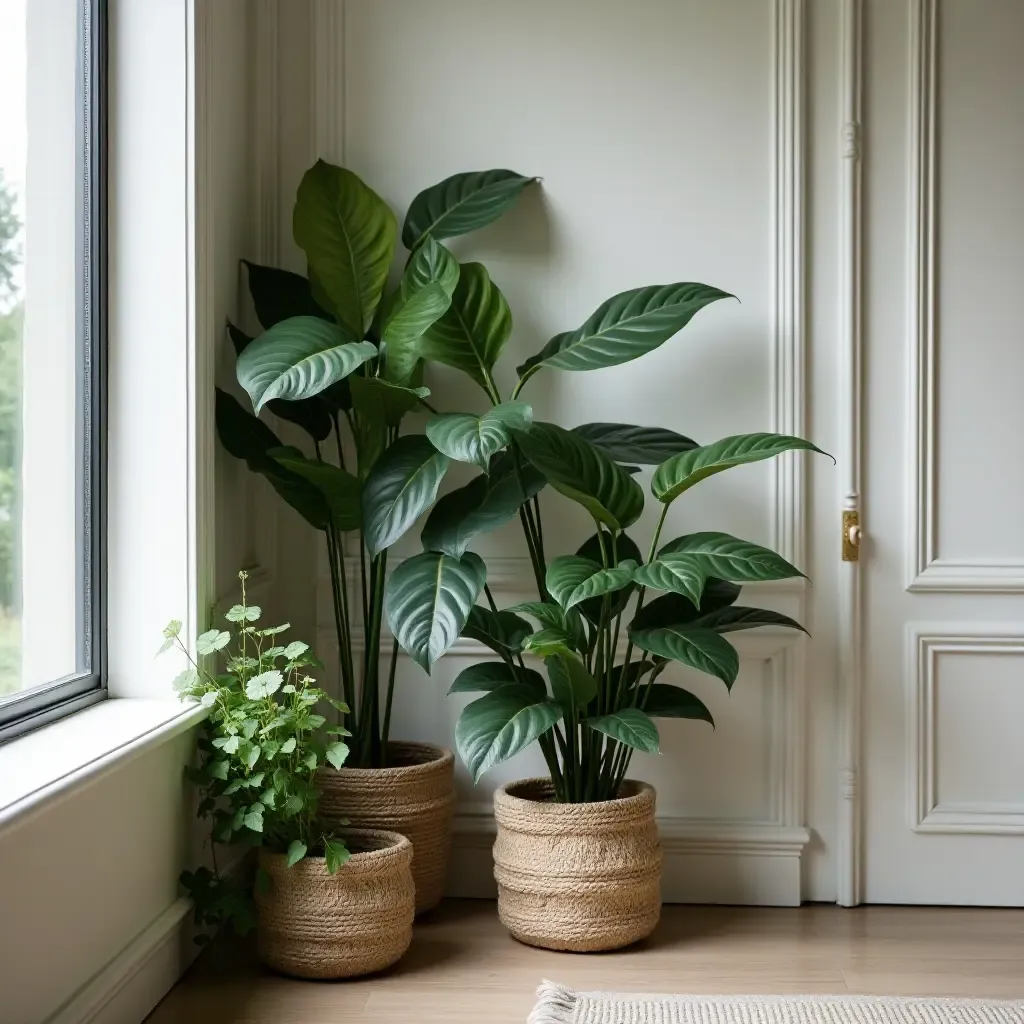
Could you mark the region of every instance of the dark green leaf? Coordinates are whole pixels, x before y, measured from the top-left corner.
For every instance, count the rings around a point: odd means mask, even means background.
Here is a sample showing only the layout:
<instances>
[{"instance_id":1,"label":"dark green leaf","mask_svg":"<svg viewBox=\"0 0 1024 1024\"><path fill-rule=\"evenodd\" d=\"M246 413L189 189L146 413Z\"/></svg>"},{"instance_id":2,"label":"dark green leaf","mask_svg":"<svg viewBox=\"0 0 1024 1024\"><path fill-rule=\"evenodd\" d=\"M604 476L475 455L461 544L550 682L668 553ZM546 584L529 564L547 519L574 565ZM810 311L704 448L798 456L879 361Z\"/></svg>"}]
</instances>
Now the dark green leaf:
<instances>
[{"instance_id":1,"label":"dark green leaf","mask_svg":"<svg viewBox=\"0 0 1024 1024\"><path fill-rule=\"evenodd\" d=\"M307 459L295 448L285 447L271 450L270 455L280 466L311 484L326 501L334 527L342 531L357 530L361 524L361 483L357 477L331 464L318 460Z\"/></svg>"},{"instance_id":2,"label":"dark green leaf","mask_svg":"<svg viewBox=\"0 0 1024 1024\"><path fill-rule=\"evenodd\" d=\"M528 429L532 421L532 409L526 402L510 402L497 405L481 415L455 413L436 416L426 424L426 434L437 449L455 461L473 463L487 473L491 457L510 443L512 428L523 430Z\"/></svg>"},{"instance_id":3,"label":"dark green leaf","mask_svg":"<svg viewBox=\"0 0 1024 1024\"><path fill-rule=\"evenodd\" d=\"M571 720L573 713L584 710L596 696L598 692L598 683L578 656L571 654L555 654L544 658L554 700L562 706L565 720Z\"/></svg>"},{"instance_id":4,"label":"dark green leaf","mask_svg":"<svg viewBox=\"0 0 1024 1024\"><path fill-rule=\"evenodd\" d=\"M564 654L569 655L576 649L577 637L566 628L545 627L525 638L523 642L523 651L543 657Z\"/></svg>"},{"instance_id":5,"label":"dark green leaf","mask_svg":"<svg viewBox=\"0 0 1024 1024\"><path fill-rule=\"evenodd\" d=\"M256 413L273 398L294 401L312 397L348 375L378 352L372 343L354 340L338 326L314 317L296 317L279 323L252 342L237 360L236 369L238 381L250 396Z\"/></svg>"},{"instance_id":6,"label":"dark green leaf","mask_svg":"<svg viewBox=\"0 0 1024 1024\"><path fill-rule=\"evenodd\" d=\"M654 683L649 688L645 686L640 687L638 700L643 700L646 694L643 710L652 717L692 719L706 721L714 727L714 720L709 710L703 702L692 693L674 685L659 683Z\"/></svg>"},{"instance_id":7,"label":"dark green leaf","mask_svg":"<svg viewBox=\"0 0 1024 1024\"><path fill-rule=\"evenodd\" d=\"M649 753L659 753L659 735L656 725L646 713L636 708L626 708L600 717L586 719L585 724L596 731L604 734L629 747Z\"/></svg>"},{"instance_id":8,"label":"dark green leaf","mask_svg":"<svg viewBox=\"0 0 1024 1024\"><path fill-rule=\"evenodd\" d=\"M635 645L644 651L677 661L719 678L730 688L735 680L739 666L738 654L731 644L712 630L691 625L673 625L659 628L643 629L630 628L630 637Z\"/></svg>"},{"instance_id":9,"label":"dark green leaf","mask_svg":"<svg viewBox=\"0 0 1024 1024\"><path fill-rule=\"evenodd\" d=\"M674 559L689 557L698 561L708 575L735 582L767 581L802 576L801 572L780 556L771 550L724 533L707 531L688 535L672 540L662 548L658 556L659 561L670 562Z\"/></svg>"},{"instance_id":10,"label":"dark green leaf","mask_svg":"<svg viewBox=\"0 0 1024 1024\"><path fill-rule=\"evenodd\" d=\"M472 702L464 709L458 720L455 735L457 749L476 782L488 769L518 753L551 728L562 716L562 709L557 703L547 700L538 701L533 687L511 684L499 688Z\"/></svg>"},{"instance_id":11,"label":"dark green leaf","mask_svg":"<svg viewBox=\"0 0 1024 1024\"><path fill-rule=\"evenodd\" d=\"M468 263L461 266L460 277L447 312L426 331L419 343L419 353L425 359L444 364L463 371L490 394L488 384L489 376L511 332L512 318L507 302L482 265L478 263Z\"/></svg>"},{"instance_id":12,"label":"dark green leaf","mask_svg":"<svg viewBox=\"0 0 1024 1024\"><path fill-rule=\"evenodd\" d=\"M718 609L707 614L702 614L695 621L695 625L708 628L720 633L772 625L796 629L807 633L806 629L793 619L780 613L764 609L737 606Z\"/></svg>"},{"instance_id":13,"label":"dark green leaf","mask_svg":"<svg viewBox=\"0 0 1024 1024\"><path fill-rule=\"evenodd\" d=\"M522 504L545 486L547 480L529 463L523 463L518 474L512 455L506 452L494 460L490 475L480 475L464 486L442 497L433 508L423 528L421 539L424 549L440 551L460 558L475 536L501 527L513 518Z\"/></svg>"},{"instance_id":14,"label":"dark green leaf","mask_svg":"<svg viewBox=\"0 0 1024 1024\"><path fill-rule=\"evenodd\" d=\"M667 591L682 595L692 602L695 608L699 607L703 590L708 576L707 568L701 559L687 556L669 556L638 567L633 572L634 581L644 587Z\"/></svg>"},{"instance_id":15,"label":"dark green leaf","mask_svg":"<svg viewBox=\"0 0 1024 1024\"><path fill-rule=\"evenodd\" d=\"M712 302L733 296L716 288L698 283L678 283L667 285L653 285L622 292L603 303L579 329L552 337L543 350L517 369L521 379L525 379L544 366L562 370L579 371L609 367L635 359L658 347L685 326L697 312Z\"/></svg>"},{"instance_id":16,"label":"dark green leaf","mask_svg":"<svg viewBox=\"0 0 1024 1024\"><path fill-rule=\"evenodd\" d=\"M644 660L630 662L628 667L621 665L615 666L612 670L612 687L615 692L619 692L623 669L626 667L625 679L621 681L621 688L627 692L634 687L640 678L656 667L653 662Z\"/></svg>"},{"instance_id":17,"label":"dark green leaf","mask_svg":"<svg viewBox=\"0 0 1024 1024\"><path fill-rule=\"evenodd\" d=\"M558 605L549 601L528 601L513 606L507 610L514 613L528 615L537 620L542 626L562 630L567 630L566 615L562 608Z\"/></svg>"},{"instance_id":18,"label":"dark green leaf","mask_svg":"<svg viewBox=\"0 0 1024 1024\"><path fill-rule=\"evenodd\" d=\"M511 612L505 611L494 612L481 606L474 606L471 610L465 626L462 631L462 636L478 641L501 655L515 654L521 650L524 639L532 633L530 623Z\"/></svg>"},{"instance_id":19,"label":"dark green leaf","mask_svg":"<svg viewBox=\"0 0 1024 1024\"><path fill-rule=\"evenodd\" d=\"M626 424L597 422L579 425L572 430L604 451L615 462L635 462L644 465L656 465L677 454L697 447L697 443L689 438L667 429ZM638 467L625 467L627 471Z\"/></svg>"},{"instance_id":20,"label":"dark green leaf","mask_svg":"<svg viewBox=\"0 0 1024 1024\"><path fill-rule=\"evenodd\" d=\"M583 506L595 520L615 530L624 529L634 522L643 511L644 499L643 492L637 483L602 451L584 439L551 423L537 422L527 431L513 430L515 440L526 456L557 490Z\"/></svg>"},{"instance_id":21,"label":"dark green leaf","mask_svg":"<svg viewBox=\"0 0 1024 1024\"><path fill-rule=\"evenodd\" d=\"M298 316L314 316L330 320L332 315L314 300L308 280L300 275L284 270L256 264L242 260L247 269L249 290L257 317L262 328L266 330L283 320Z\"/></svg>"},{"instance_id":22,"label":"dark green leaf","mask_svg":"<svg viewBox=\"0 0 1024 1024\"><path fill-rule=\"evenodd\" d=\"M482 560L470 551L459 560L443 554L425 552L401 562L387 581L384 602L384 609L390 629L402 648L429 674L432 664L448 650L459 636L486 581L486 569Z\"/></svg>"},{"instance_id":23,"label":"dark green leaf","mask_svg":"<svg viewBox=\"0 0 1024 1024\"><path fill-rule=\"evenodd\" d=\"M380 378L352 375L347 381L351 389L352 405L356 412L355 436L359 477L365 478L386 446L388 428L398 426L404 416L431 393L427 387L406 388Z\"/></svg>"},{"instance_id":24,"label":"dark green leaf","mask_svg":"<svg viewBox=\"0 0 1024 1024\"><path fill-rule=\"evenodd\" d=\"M437 451L425 436L409 435L397 439L376 462L365 481L362 498L364 541L371 558L397 541L436 498L437 491L448 465L448 459Z\"/></svg>"},{"instance_id":25,"label":"dark green leaf","mask_svg":"<svg viewBox=\"0 0 1024 1024\"><path fill-rule=\"evenodd\" d=\"M344 764L349 753L349 747L343 741L336 741L331 743L326 747L325 754L326 759L336 770L340 770Z\"/></svg>"},{"instance_id":26,"label":"dark green leaf","mask_svg":"<svg viewBox=\"0 0 1024 1024\"><path fill-rule=\"evenodd\" d=\"M501 686L513 683L519 683L533 688L536 692L538 700L544 699L548 693L544 678L537 671L517 667L514 672L512 667L504 662L481 662L470 666L462 671L456 678L449 689L448 694L467 692L489 692Z\"/></svg>"},{"instance_id":27,"label":"dark green leaf","mask_svg":"<svg viewBox=\"0 0 1024 1024\"><path fill-rule=\"evenodd\" d=\"M627 534L619 534L615 539L614 554L620 563L629 560L639 563L643 562L643 556L634 541ZM617 616L625 609L634 590L631 585L614 592L610 597L608 604L608 617ZM600 542L596 532L576 551L577 555L602 564L602 555ZM600 622L603 598L582 601L578 608L590 622L596 624ZM612 552L610 540L606 534L604 542L610 559Z\"/></svg>"},{"instance_id":28,"label":"dark green leaf","mask_svg":"<svg viewBox=\"0 0 1024 1024\"><path fill-rule=\"evenodd\" d=\"M672 625L684 625L693 621L702 616L733 604L738 599L741 588L735 584L709 577L706 583L701 597L699 609L694 606L690 599L674 593L669 593L646 604L634 617L632 625L633 629L648 629Z\"/></svg>"},{"instance_id":29,"label":"dark green leaf","mask_svg":"<svg viewBox=\"0 0 1024 1024\"><path fill-rule=\"evenodd\" d=\"M826 454L809 442L797 437L770 433L755 433L727 437L708 445L680 453L660 465L655 472L652 481L652 492L659 501L668 503L703 479L732 467L767 459L791 450L808 450Z\"/></svg>"},{"instance_id":30,"label":"dark green leaf","mask_svg":"<svg viewBox=\"0 0 1024 1024\"><path fill-rule=\"evenodd\" d=\"M579 585L602 569L600 564L578 556L557 556L550 564L546 572L545 585L547 590L563 608L568 607L570 597Z\"/></svg>"},{"instance_id":31,"label":"dark green leaf","mask_svg":"<svg viewBox=\"0 0 1024 1024\"><path fill-rule=\"evenodd\" d=\"M334 874L350 859L351 854L342 840L324 838L325 864L328 874Z\"/></svg>"},{"instance_id":32,"label":"dark green leaf","mask_svg":"<svg viewBox=\"0 0 1024 1024\"><path fill-rule=\"evenodd\" d=\"M311 272L329 300L339 321L359 338L369 329L382 294L393 258L397 223L386 203L351 171L320 160L305 173L298 189L293 218L293 232L296 243L305 251Z\"/></svg>"},{"instance_id":33,"label":"dark green leaf","mask_svg":"<svg viewBox=\"0 0 1024 1024\"><path fill-rule=\"evenodd\" d=\"M486 171L459 173L448 178L418 194L410 205L402 231L402 240L407 249L413 250L428 236L438 239L459 236L479 229L496 220L514 204L522 190L537 179L520 175L510 170L495 169Z\"/></svg>"},{"instance_id":34,"label":"dark green leaf","mask_svg":"<svg viewBox=\"0 0 1024 1024\"><path fill-rule=\"evenodd\" d=\"M287 866L291 867L306 856L307 846L299 839L295 839L290 844L287 851Z\"/></svg>"},{"instance_id":35,"label":"dark green leaf","mask_svg":"<svg viewBox=\"0 0 1024 1024\"><path fill-rule=\"evenodd\" d=\"M266 462L268 449L281 447L281 441L267 425L249 412L231 395L219 388L215 388L215 415L218 435L225 448L233 457L245 460L251 469L256 469L261 462Z\"/></svg>"}]
</instances>

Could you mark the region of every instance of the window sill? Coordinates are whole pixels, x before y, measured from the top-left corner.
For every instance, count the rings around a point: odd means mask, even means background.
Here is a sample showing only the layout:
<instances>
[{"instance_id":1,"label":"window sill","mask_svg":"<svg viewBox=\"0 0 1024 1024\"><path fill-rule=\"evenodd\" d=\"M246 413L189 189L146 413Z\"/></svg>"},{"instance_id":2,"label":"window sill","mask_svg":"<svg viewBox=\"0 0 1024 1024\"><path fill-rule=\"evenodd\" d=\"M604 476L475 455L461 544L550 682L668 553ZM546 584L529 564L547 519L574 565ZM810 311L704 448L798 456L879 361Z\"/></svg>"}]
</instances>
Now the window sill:
<instances>
[{"instance_id":1,"label":"window sill","mask_svg":"<svg viewBox=\"0 0 1024 1024\"><path fill-rule=\"evenodd\" d=\"M7 829L42 807L50 807L82 785L126 764L140 754L193 726L205 717L206 709L170 701L127 698L111 698L0 746L0 831Z\"/></svg>"}]
</instances>

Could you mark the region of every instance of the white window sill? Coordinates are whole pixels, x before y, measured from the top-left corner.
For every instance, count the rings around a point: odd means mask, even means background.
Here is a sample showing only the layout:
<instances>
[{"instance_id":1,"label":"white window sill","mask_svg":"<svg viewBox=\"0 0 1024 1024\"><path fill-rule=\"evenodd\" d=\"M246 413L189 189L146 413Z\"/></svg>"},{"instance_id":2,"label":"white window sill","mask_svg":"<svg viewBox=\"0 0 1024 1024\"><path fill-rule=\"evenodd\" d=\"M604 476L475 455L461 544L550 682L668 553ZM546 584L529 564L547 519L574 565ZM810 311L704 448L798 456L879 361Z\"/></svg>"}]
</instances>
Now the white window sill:
<instances>
[{"instance_id":1,"label":"white window sill","mask_svg":"<svg viewBox=\"0 0 1024 1024\"><path fill-rule=\"evenodd\" d=\"M205 717L207 710L196 705L185 706L176 701L126 698L110 698L11 741L0 748L0 830L4 830L39 808L51 806L85 782L93 780L194 725Z\"/></svg>"}]
</instances>

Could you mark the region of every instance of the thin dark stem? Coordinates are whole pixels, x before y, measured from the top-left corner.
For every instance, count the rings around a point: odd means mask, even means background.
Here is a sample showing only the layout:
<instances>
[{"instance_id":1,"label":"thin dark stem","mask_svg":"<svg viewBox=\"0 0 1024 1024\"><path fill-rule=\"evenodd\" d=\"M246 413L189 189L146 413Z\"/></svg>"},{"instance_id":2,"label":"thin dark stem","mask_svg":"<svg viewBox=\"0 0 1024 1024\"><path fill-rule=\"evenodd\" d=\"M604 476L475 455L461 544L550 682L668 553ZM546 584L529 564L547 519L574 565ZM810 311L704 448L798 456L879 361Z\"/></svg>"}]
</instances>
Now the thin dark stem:
<instances>
[{"instance_id":1,"label":"thin dark stem","mask_svg":"<svg viewBox=\"0 0 1024 1024\"><path fill-rule=\"evenodd\" d=\"M484 591L489 605L492 611L497 614L499 610L497 606L492 593L488 585L484 584Z\"/></svg>"},{"instance_id":2,"label":"thin dark stem","mask_svg":"<svg viewBox=\"0 0 1024 1024\"><path fill-rule=\"evenodd\" d=\"M342 441L337 413L332 413L331 416L336 443L339 463L339 467L344 470L346 467Z\"/></svg>"},{"instance_id":3,"label":"thin dark stem","mask_svg":"<svg viewBox=\"0 0 1024 1024\"><path fill-rule=\"evenodd\" d=\"M382 759L382 767L386 767L387 751L389 736L395 680L399 646L397 639L393 639L387 689L386 700L381 739Z\"/></svg>"}]
</instances>

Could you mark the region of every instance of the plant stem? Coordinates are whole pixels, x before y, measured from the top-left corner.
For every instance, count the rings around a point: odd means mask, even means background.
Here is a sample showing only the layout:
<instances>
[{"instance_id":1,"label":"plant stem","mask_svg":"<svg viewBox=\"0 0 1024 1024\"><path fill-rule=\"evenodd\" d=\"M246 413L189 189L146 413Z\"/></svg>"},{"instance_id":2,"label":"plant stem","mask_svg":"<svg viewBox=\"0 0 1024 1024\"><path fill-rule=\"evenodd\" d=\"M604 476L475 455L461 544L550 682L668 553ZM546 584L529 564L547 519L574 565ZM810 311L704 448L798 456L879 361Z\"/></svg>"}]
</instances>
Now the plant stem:
<instances>
[{"instance_id":1,"label":"plant stem","mask_svg":"<svg viewBox=\"0 0 1024 1024\"><path fill-rule=\"evenodd\" d=\"M382 767L387 767L387 749L389 737L395 679L399 647L397 639L393 639L385 708L381 737Z\"/></svg>"},{"instance_id":2,"label":"plant stem","mask_svg":"<svg viewBox=\"0 0 1024 1024\"><path fill-rule=\"evenodd\" d=\"M348 646L349 631L344 616L344 606L341 595L336 554L336 539L333 527L329 527L326 533L327 539L329 567L331 576L332 599L339 656L339 668L342 679L343 696L350 709L351 719L350 731L357 732L358 725L354 699L354 678L350 676L351 662Z\"/></svg>"},{"instance_id":3,"label":"plant stem","mask_svg":"<svg viewBox=\"0 0 1024 1024\"><path fill-rule=\"evenodd\" d=\"M492 612L497 614L499 610L497 606L492 593L488 585L485 582L484 589L485 595Z\"/></svg>"}]
</instances>

